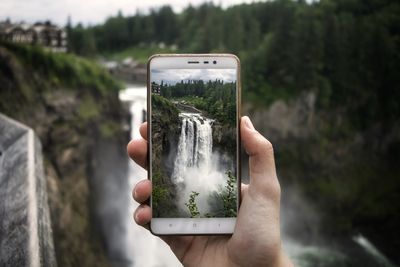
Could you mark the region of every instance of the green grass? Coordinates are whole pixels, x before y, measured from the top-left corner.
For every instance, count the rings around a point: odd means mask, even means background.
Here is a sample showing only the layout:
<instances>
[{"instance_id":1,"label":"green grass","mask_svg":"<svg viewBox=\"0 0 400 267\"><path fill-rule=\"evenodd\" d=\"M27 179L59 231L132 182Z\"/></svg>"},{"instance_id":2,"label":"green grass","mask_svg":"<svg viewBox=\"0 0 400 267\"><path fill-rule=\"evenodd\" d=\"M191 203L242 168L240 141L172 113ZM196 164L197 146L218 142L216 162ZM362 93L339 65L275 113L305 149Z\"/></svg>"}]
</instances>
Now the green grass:
<instances>
[{"instance_id":1,"label":"green grass","mask_svg":"<svg viewBox=\"0 0 400 267\"><path fill-rule=\"evenodd\" d=\"M45 50L37 46L27 46L8 43L0 43L0 45L12 52L24 68L29 68L31 73L43 77L49 87L84 88L88 88L98 90L103 94L110 90L117 90L122 88L121 84L114 80L104 69L99 66L96 62L76 56L72 54L60 53L53 53Z\"/></svg>"},{"instance_id":2,"label":"green grass","mask_svg":"<svg viewBox=\"0 0 400 267\"><path fill-rule=\"evenodd\" d=\"M141 63L146 63L149 57L154 54L163 53L172 53L177 52L169 48L160 48L156 46L135 46L116 52L112 52L102 53L101 55L105 57L106 59L113 60L121 61L125 59L126 58L131 57L137 61Z\"/></svg>"}]
</instances>

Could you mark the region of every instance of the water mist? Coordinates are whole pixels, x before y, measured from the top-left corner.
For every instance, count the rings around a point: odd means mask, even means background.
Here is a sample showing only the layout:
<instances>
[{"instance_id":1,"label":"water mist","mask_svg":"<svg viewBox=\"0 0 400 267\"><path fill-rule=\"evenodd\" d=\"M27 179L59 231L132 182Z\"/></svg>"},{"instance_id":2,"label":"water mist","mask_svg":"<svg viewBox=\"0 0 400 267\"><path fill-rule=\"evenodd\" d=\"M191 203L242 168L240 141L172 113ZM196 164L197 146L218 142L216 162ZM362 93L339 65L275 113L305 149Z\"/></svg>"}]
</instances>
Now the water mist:
<instances>
[{"instance_id":1,"label":"water mist","mask_svg":"<svg viewBox=\"0 0 400 267\"><path fill-rule=\"evenodd\" d=\"M178 206L181 210L187 210L184 203L187 203L192 192L199 193L196 202L200 213L203 214L210 212L211 208L208 202L210 194L217 191L224 186L226 179L224 171L219 169L220 165L219 154L213 151L212 128L213 120L204 117L199 113L181 113L180 118L182 122L181 127L181 131L178 144L178 149L174 165L174 169L172 175L172 181L176 184L179 189Z\"/></svg>"}]
</instances>

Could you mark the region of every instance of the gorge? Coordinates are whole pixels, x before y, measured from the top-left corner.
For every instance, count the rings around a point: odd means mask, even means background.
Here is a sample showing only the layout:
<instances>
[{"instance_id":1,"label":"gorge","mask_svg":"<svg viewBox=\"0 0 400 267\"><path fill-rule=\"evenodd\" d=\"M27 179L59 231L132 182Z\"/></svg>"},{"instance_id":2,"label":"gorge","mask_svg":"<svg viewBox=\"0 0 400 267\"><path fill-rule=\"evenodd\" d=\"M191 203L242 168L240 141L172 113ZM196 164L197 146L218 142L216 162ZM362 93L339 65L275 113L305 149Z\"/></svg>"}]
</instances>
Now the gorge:
<instances>
[{"instance_id":1,"label":"gorge","mask_svg":"<svg viewBox=\"0 0 400 267\"><path fill-rule=\"evenodd\" d=\"M169 248L161 241L133 222L132 211L136 205L130 197L132 186L137 181L146 177L145 172L136 165L129 167L124 147L130 138L128 131L121 131L122 103L118 101L117 86L111 86L110 80L97 81L99 70L90 68L88 63L69 56L59 57L48 55L42 56L55 58L53 62L63 62L71 76L60 75L61 71L52 65L50 74L43 70L40 54L31 52L37 62L29 63L23 61L22 50L1 47L0 52L0 63L7 72L0 72L1 96L0 112L29 125L35 130L42 143L57 261L60 266L175 266L179 264ZM351 226L354 231L359 231L360 235L336 238L326 235L328 231L342 225L336 223L352 210L367 211L369 206L362 205L367 198L364 193L373 194L366 185L356 194L349 190L348 196L354 196L354 205L333 212L328 203L348 203L340 199L330 202L319 201L325 209L315 209L316 201L309 200L312 195L317 201L336 194L320 190L333 187L335 181L354 187L350 182L359 177L366 179L356 173L340 180L340 174L335 173L329 187L314 188L302 193L300 186L305 186L311 174L316 173L314 181L323 181L324 174L317 170L336 170L334 157L340 157L340 162L352 155L359 156L363 150L354 150L364 142L371 148L370 142L381 138L374 138L374 132L355 138L353 143L341 146L349 149L344 151L332 141L331 146L324 150L330 137L321 132L319 142L310 140L309 133L314 134L322 127L308 122L323 115L315 110L315 96L298 96L291 101L276 101L267 108L248 108L242 114L250 114L257 129L272 141L276 152L278 173L282 184L282 202L283 244L291 259L299 266L394 266L386 260L380 260L375 250L382 251L390 245L384 245L371 238L374 231L384 239L387 235L378 230ZM132 119L128 124L132 137L139 137L138 128L143 119L143 108L136 104L129 109ZM110 167L109 172L122 177L118 181L112 176L104 177L103 192L95 191L101 180L95 180L93 169L102 172L101 167ZM114 213L103 214L115 220L91 220L94 207L106 207ZM100 151L99 140L104 144L113 145L122 158L113 158L107 145ZM321 225L320 221L329 213L338 218L330 224ZM82 67L85 73L95 73L85 80L75 77L83 77L72 66ZM242 156L244 182L248 182L247 167L247 158ZM216 140L224 135L215 123L212 134ZM397 134L393 133L393 140L386 138L385 147L394 147ZM384 202L375 202L373 198L369 203L377 203L375 210L383 213ZM181 128L170 130L178 141ZM336 114L338 125L326 131L340 127L340 116ZM121 231L119 237L111 231L117 228ZM385 170L397 165L390 161ZM215 151L219 146L213 142L212 146ZM93 155L105 156L96 160ZM145 91L145 87L133 89ZM313 155L311 165L308 156ZM369 160L368 165L378 161ZM342 192L343 187L338 187L338 192ZM177 115L178 125L182 122ZM58 82L54 77L62 77ZM68 84L67 79L75 79ZM138 96L133 96L134 100L138 100Z\"/></svg>"}]
</instances>

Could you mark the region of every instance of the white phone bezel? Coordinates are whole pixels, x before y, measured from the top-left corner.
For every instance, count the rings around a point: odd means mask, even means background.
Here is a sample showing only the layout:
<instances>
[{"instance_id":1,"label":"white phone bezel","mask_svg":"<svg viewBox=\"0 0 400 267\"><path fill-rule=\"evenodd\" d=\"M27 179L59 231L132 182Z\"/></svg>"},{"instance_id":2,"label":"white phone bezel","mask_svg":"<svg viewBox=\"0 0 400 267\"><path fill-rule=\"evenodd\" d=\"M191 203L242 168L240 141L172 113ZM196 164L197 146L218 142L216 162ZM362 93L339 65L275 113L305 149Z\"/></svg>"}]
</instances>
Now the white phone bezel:
<instances>
[{"instance_id":1,"label":"white phone bezel","mask_svg":"<svg viewBox=\"0 0 400 267\"><path fill-rule=\"evenodd\" d=\"M147 84L148 88L148 136L151 137L151 91L150 87L151 77L151 71L154 69L236 69L237 75L237 126L237 164L238 188L237 192L238 206L240 201L240 164L239 159L240 139L239 135L240 105L240 61L236 56L229 54L173 54L169 55L155 55L150 58L148 62L148 80ZM234 218L152 218L150 224L150 231L156 235L195 235L218 234L232 234L236 223L236 217ZM149 162L148 167L148 177L151 181L152 174L151 149L151 138L148 138L148 145L149 151L148 156ZM152 201L150 197L150 205L152 208Z\"/></svg>"}]
</instances>

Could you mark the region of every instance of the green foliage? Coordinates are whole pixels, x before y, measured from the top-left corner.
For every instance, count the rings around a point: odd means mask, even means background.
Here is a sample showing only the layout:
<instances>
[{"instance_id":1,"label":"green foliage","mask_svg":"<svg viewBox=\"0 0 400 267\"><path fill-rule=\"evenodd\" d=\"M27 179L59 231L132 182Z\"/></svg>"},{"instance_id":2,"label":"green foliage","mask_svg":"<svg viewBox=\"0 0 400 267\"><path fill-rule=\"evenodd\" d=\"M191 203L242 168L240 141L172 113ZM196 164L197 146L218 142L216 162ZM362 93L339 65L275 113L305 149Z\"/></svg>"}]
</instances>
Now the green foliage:
<instances>
[{"instance_id":1,"label":"green foliage","mask_svg":"<svg viewBox=\"0 0 400 267\"><path fill-rule=\"evenodd\" d=\"M169 98L185 100L185 101L199 109L207 112L209 116L216 119L220 122L234 127L236 124L236 82L225 83L219 80L212 81L194 80L190 80L188 81L182 81L172 85L161 83L161 93L164 97Z\"/></svg>"},{"instance_id":2,"label":"green foliage","mask_svg":"<svg viewBox=\"0 0 400 267\"><path fill-rule=\"evenodd\" d=\"M189 198L185 205L187 207L192 218L207 217L237 217L237 180L230 170L226 172L227 177L227 181L225 187L218 192L215 192L210 195L208 201L211 207L211 211L203 215L199 212L196 202L196 199L199 195L199 193L194 191L190 194Z\"/></svg>"},{"instance_id":3,"label":"green foliage","mask_svg":"<svg viewBox=\"0 0 400 267\"><path fill-rule=\"evenodd\" d=\"M73 28L68 26L71 50L79 54L86 54L90 56L96 51L102 54L116 53L120 58L130 54L142 61L162 44L178 46L180 52L236 52L242 59L244 98L260 106L268 105L277 99L289 99L296 96L303 91L313 91L317 94L318 107L328 109L345 106L353 124L360 129L364 129L373 121L381 121L386 124L390 124L400 116L400 106L396 99L400 98L400 89L398 91L400 62L398 35L395 30L399 22L400 3L393 1L337 1L327 0L314 2L309 4L305 1L276 0L245 5L239 5L224 9L211 3L206 3L195 8L189 5L181 14L175 14L170 7L165 6L146 15L138 13L133 16L124 16L120 13L110 18L102 25L86 27L79 25ZM213 109L219 114L222 110L220 106ZM119 52L127 48L127 52Z\"/></svg>"},{"instance_id":4,"label":"green foliage","mask_svg":"<svg viewBox=\"0 0 400 267\"><path fill-rule=\"evenodd\" d=\"M190 213L191 217L192 218L196 218L200 217L200 213L197 206L196 201L196 197L198 197L199 193L194 191L190 194L188 202L185 203L185 205L188 209Z\"/></svg>"},{"instance_id":5,"label":"green foliage","mask_svg":"<svg viewBox=\"0 0 400 267\"><path fill-rule=\"evenodd\" d=\"M165 98L164 97L153 94L151 95L152 99L152 105L153 111L164 115L158 117L161 119L161 123L164 125L172 119L170 118L178 118L179 111L172 102Z\"/></svg>"},{"instance_id":6,"label":"green foliage","mask_svg":"<svg viewBox=\"0 0 400 267\"><path fill-rule=\"evenodd\" d=\"M203 97L193 96L187 96L179 98L174 98L174 101L178 101L182 103L186 103L193 106L198 109L200 110L204 110L204 112L207 108L205 99Z\"/></svg>"},{"instance_id":7,"label":"green foliage","mask_svg":"<svg viewBox=\"0 0 400 267\"><path fill-rule=\"evenodd\" d=\"M237 180L230 170L226 172L227 177L228 175L227 183L221 195L223 203L224 211L224 216L227 217L236 217L237 215Z\"/></svg>"},{"instance_id":8,"label":"green foliage","mask_svg":"<svg viewBox=\"0 0 400 267\"><path fill-rule=\"evenodd\" d=\"M40 47L34 47L19 45L8 43L2 43L1 45L13 52L23 66L29 68L35 73L47 77L47 83L49 87L64 87L71 88L84 87L90 89L98 90L102 94L106 94L108 91L117 90L122 87L122 86L108 75L105 70L104 70L95 63L78 57L73 55L60 53L53 53L45 50Z\"/></svg>"},{"instance_id":9,"label":"green foliage","mask_svg":"<svg viewBox=\"0 0 400 267\"><path fill-rule=\"evenodd\" d=\"M169 197L173 189L170 184L164 182L162 178L166 176L165 175L160 168L153 168L152 179L153 188L152 191L152 198L153 216L158 217L170 217L176 215L176 208Z\"/></svg>"},{"instance_id":10,"label":"green foliage","mask_svg":"<svg viewBox=\"0 0 400 267\"><path fill-rule=\"evenodd\" d=\"M156 217L166 217L164 218L178 217L179 215L174 199L176 195L176 189L174 184L170 180L166 179L166 175L162 166L163 163L161 162L159 157L159 153L154 153L154 149L158 149L162 146L161 142L157 142L153 138L153 159L152 166L153 164L152 173L152 184L153 188L152 193L152 198L153 216Z\"/></svg>"},{"instance_id":11,"label":"green foliage","mask_svg":"<svg viewBox=\"0 0 400 267\"><path fill-rule=\"evenodd\" d=\"M83 99L78 108L78 113L81 118L85 121L95 118L100 115L100 113L99 106L94 102L93 98L87 97Z\"/></svg>"},{"instance_id":12,"label":"green foliage","mask_svg":"<svg viewBox=\"0 0 400 267\"><path fill-rule=\"evenodd\" d=\"M211 206L211 210L208 217L237 217L237 179L230 170L226 172L227 178L225 186L220 188L218 191L214 192L209 196L208 201L209 205Z\"/></svg>"},{"instance_id":13,"label":"green foliage","mask_svg":"<svg viewBox=\"0 0 400 267\"><path fill-rule=\"evenodd\" d=\"M155 209L157 210L162 202L164 201L168 201L167 197L168 193L168 190L165 188L159 185L155 185L157 186L153 186L152 195L152 204L154 208Z\"/></svg>"},{"instance_id":14,"label":"green foliage","mask_svg":"<svg viewBox=\"0 0 400 267\"><path fill-rule=\"evenodd\" d=\"M135 59L137 61L141 63L146 63L149 57L154 54L163 53L174 53L174 50L168 47L162 48L158 46L154 45L137 45L139 46L134 46L126 48L121 50L110 52L101 52L101 55L108 59L117 60L117 61L121 61L126 58L131 57Z\"/></svg>"},{"instance_id":15,"label":"green foliage","mask_svg":"<svg viewBox=\"0 0 400 267\"><path fill-rule=\"evenodd\" d=\"M103 121L100 125L100 132L103 137L110 138L114 137L119 134L120 125L116 122L112 121Z\"/></svg>"}]
</instances>

